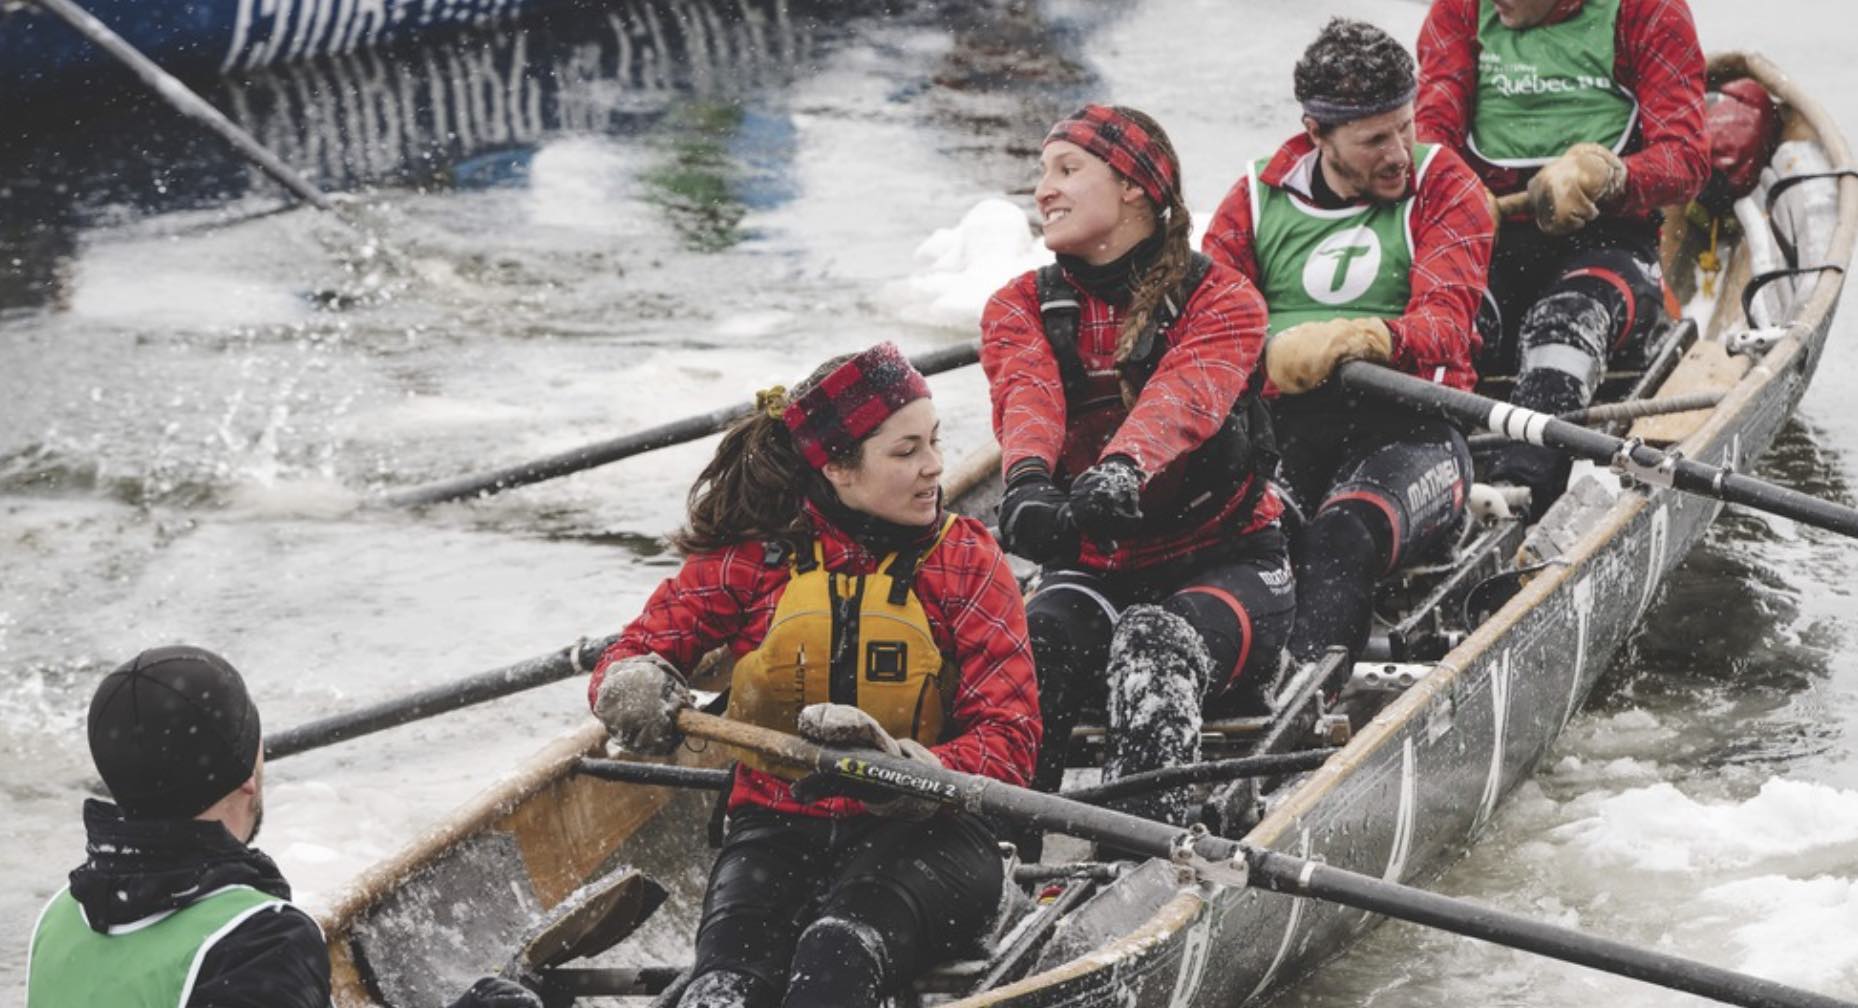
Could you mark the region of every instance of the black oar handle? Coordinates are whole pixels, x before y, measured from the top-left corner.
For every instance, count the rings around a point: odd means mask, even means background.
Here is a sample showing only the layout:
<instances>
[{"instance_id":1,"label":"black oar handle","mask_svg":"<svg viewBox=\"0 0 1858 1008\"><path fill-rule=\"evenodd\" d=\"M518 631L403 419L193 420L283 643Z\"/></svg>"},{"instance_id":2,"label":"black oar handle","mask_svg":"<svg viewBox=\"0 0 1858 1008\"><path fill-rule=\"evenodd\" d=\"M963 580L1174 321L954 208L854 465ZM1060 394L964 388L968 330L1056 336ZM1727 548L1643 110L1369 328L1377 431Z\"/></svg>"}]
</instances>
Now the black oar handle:
<instances>
[{"instance_id":1,"label":"black oar handle","mask_svg":"<svg viewBox=\"0 0 1858 1008\"><path fill-rule=\"evenodd\" d=\"M1821 499L1716 466L1684 458L1680 453L1661 451L1647 445L1560 420L1553 416L1426 381L1367 362L1351 361L1337 368L1337 377L1346 387L1470 426L1485 427L1510 439L1556 449L1603 464L1646 482L1757 509L1849 536L1858 537L1858 510Z\"/></svg>"},{"instance_id":2,"label":"black oar handle","mask_svg":"<svg viewBox=\"0 0 1858 1008\"><path fill-rule=\"evenodd\" d=\"M1853 1008L1853 1003L1672 955L1538 921L1497 909L1374 878L1267 849L1246 849L1252 885L1283 893L1324 899L1725 1002L1755 1008Z\"/></svg>"},{"instance_id":3,"label":"black oar handle","mask_svg":"<svg viewBox=\"0 0 1858 1008\"><path fill-rule=\"evenodd\" d=\"M395 507L414 507L494 493L575 473L656 449L696 440L717 432L752 411L752 404L728 406L625 436L586 445L539 459L486 473L443 480L388 495L384 500ZM926 352L912 358L912 364L926 376L973 364L979 360L978 341Z\"/></svg>"}]
</instances>

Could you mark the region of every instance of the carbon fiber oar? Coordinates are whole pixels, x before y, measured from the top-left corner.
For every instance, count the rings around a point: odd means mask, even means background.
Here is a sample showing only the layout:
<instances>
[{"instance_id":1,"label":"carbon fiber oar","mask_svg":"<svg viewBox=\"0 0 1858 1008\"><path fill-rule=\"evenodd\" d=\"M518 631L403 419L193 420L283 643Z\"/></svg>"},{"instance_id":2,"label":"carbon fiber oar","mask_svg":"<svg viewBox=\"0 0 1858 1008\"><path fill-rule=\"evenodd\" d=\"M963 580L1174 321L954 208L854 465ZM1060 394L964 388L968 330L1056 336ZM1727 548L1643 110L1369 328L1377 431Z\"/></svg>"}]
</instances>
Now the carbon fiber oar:
<instances>
[{"instance_id":1,"label":"carbon fiber oar","mask_svg":"<svg viewBox=\"0 0 1858 1008\"><path fill-rule=\"evenodd\" d=\"M716 433L753 410L751 403L722 408L620 437L586 445L532 461L482 474L452 478L387 495L385 502L397 507L413 507L478 496L484 496L586 470L652 450L692 441ZM918 354L911 362L925 376L971 365L979 360L978 341Z\"/></svg>"},{"instance_id":2,"label":"carbon fiber oar","mask_svg":"<svg viewBox=\"0 0 1858 1008\"><path fill-rule=\"evenodd\" d=\"M1199 828L1191 830L877 752L828 749L783 733L686 709L678 714L677 727L685 733L745 749L801 770L828 774L1092 840L1174 862L1217 884L1253 887L1340 903L1748 1008L1858 1008L1853 1003L1460 900L1214 836Z\"/></svg>"},{"instance_id":3,"label":"carbon fiber oar","mask_svg":"<svg viewBox=\"0 0 1858 1008\"><path fill-rule=\"evenodd\" d=\"M617 639L617 635L594 641L583 640L548 654L496 669L277 732L263 740L267 760L274 760L575 676L588 674L603 651Z\"/></svg>"},{"instance_id":4,"label":"carbon fiber oar","mask_svg":"<svg viewBox=\"0 0 1858 1008\"><path fill-rule=\"evenodd\" d=\"M1606 465L1641 482L1754 508L1847 536L1858 537L1858 510L1712 465L1684 458L1680 453L1653 448L1636 439L1626 439L1564 421L1549 415L1436 384L1368 362L1350 361L1337 368L1337 380L1350 389L1468 425L1488 428L1512 440L1548 447Z\"/></svg>"}]
</instances>

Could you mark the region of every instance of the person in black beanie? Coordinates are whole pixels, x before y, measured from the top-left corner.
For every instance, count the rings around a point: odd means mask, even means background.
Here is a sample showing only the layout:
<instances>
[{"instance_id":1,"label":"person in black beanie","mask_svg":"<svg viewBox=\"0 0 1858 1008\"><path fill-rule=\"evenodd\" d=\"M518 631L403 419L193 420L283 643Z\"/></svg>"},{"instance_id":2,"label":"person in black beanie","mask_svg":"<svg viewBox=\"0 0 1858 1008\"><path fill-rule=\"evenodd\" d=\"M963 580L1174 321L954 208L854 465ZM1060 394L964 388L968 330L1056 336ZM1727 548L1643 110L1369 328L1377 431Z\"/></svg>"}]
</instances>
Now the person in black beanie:
<instances>
[{"instance_id":1,"label":"person in black beanie","mask_svg":"<svg viewBox=\"0 0 1858 1008\"><path fill-rule=\"evenodd\" d=\"M260 716L238 672L221 657L199 647L169 646L146 650L105 677L92 697L87 731L93 760L115 803L86 800L87 859L40 914L28 956L27 1008L109 1005L113 1008L296 1008L326 1008L330 1000L330 959L318 924L289 901L291 889L270 857L250 845L262 821L263 760ZM486 977L451 1008L541 1008L536 995L509 981Z\"/></svg>"}]
</instances>

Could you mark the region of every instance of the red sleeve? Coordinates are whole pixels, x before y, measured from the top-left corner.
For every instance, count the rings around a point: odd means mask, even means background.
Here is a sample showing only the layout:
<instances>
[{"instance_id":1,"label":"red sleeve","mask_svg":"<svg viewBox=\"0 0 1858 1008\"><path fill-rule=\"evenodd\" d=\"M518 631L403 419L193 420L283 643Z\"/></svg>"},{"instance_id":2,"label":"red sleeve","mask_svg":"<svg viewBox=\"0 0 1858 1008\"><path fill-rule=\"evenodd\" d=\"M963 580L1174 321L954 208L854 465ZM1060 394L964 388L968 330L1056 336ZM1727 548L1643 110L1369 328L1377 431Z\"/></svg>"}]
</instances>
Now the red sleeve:
<instances>
[{"instance_id":1,"label":"red sleeve","mask_svg":"<svg viewBox=\"0 0 1858 1008\"><path fill-rule=\"evenodd\" d=\"M935 624L939 645L961 670L951 712L954 737L932 749L947 768L1023 786L1031 780L1042 731L1032 655L1021 592L998 546L977 520L961 517L919 573L920 598L932 595L939 611Z\"/></svg>"},{"instance_id":2,"label":"red sleeve","mask_svg":"<svg viewBox=\"0 0 1858 1008\"><path fill-rule=\"evenodd\" d=\"M1267 310L1261 295L1246 277L1215 264L1170 330L1170 346L1125 419L1098 456L1128 455L1144 473L1154 475L1171 463L1201 446L1218 430L1258 364L1267 331Z\"/></svg>"},{"instance_id":3,"label":"red sleeve","mask_svg":"<svg viewBox=\"0 0 1858 1008\"><path fill-rule=\"evenodd\" d=\"M1387 323L1394 337L1393 364L1405 372L1467 388L1475 379L1473 362L1481 342L1473 322L1486 284L1495 226L1484 199L1482 182L1450 148L1437 148L1421 181L1411 220L1414 259L1410 274L1410 295L1405 313Z\"/></svg>"},{"instance_id":4,"label":"red sleeve","mask_svg":"<svg viewBox=\"0 0 1858 1008\"><path fill-rule=\"evenodd\" d=\"M1215 261L1236 270L1256 286L1259 278L1251 213L1250 176L1249 172L1236 181L1212 217L1202 241L1202 252Z\"/></svg>"},{"instance_id":5,"label":"red sleeve","mask_svg":"<svg viewBox=\"0 0 1858 1008\"><path fill-rule=\"evenodd\" d=\"M1444 145L1454 150L1466 150L1476 91L1477 23L1477 0L1434 0L1422 25L1417 47L1420 84L1416 98L1415 122L1418 140Z\"/></svg>"},{"instance_id":6,"label":"red sleeve","mask_svg":"<svg viewBox=\"0 0 1858 1008\"><path fill-rule=\"evenodd\" d=\"M1036 273L1027 272L995 293L982 312L980 359L989 384L994 432L1001 446L1003 470L1026 458L1038 458L1054 469L1064 446L1067 412L1061 375L1044 332L1039 310Z\"/></svg>"},{"instance_id":7,"label":"red sleeve","mask_svg":"<svg viewBox=\"0 0 1858 1008\"><path fill-rule=\"evenodd\" d=\"M1689 7L1681 0L1626 0L1620 10L1615 74L1620 83L1632 91L1639 103L1641 141L1638 149L1624 158L1628 173L1624 196L1609 212L1621 216L1641 216L1668 205L1688 202L1700 192L1709 172L1708 143L1703 124L1706 65Z\"/></svg>"},{"instance_id":8,"label":"red sleeve","mask_svg":"<svg viewBox=\"0 0 1858 1008\"><path fill-rule=\"evenodd\" d=\"M688 674L700 658L714 648L737 638L749 614L748 600L766 595L759 583L767 577L786 577L784 570L771 569L762 563L762 544L749 543L688 557L678 572L658 586L639 615L601 655L590 680L588 695L591 707L608 666L621 659L649 653L657 654Z\"/></svg>"}]
</instances>

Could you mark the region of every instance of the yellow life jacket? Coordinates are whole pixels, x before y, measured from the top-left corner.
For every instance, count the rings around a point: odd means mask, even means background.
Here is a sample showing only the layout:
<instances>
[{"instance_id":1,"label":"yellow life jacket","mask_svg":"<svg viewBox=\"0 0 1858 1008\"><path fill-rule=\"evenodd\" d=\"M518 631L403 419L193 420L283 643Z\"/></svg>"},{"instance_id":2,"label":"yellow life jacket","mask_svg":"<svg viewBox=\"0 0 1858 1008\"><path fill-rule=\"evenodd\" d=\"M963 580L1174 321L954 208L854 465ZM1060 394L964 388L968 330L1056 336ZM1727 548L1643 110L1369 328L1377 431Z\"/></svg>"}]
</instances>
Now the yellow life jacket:
<instances>
[{"instance_id":1,"label":"yellow life jacket","mask_svg":"<svg viewBox=\"0 0 1858 1008\"><path fill-rule=\"evenodd\" d=\"M816 540L793 556L792 572L760 646L734 663L727 717L784 732L794 732L801 708L814 703L853 704L874 717L894 738L912 738L925 745L938 744L957 676L938 648L913 585L921 560L938 546L955 520L951 514L925 549L888 554L870 575L839 574L825 569L822 546ZM745 752L743 764L790 779L799 775L784 766Z\"/></svg>"}]
</instances>

